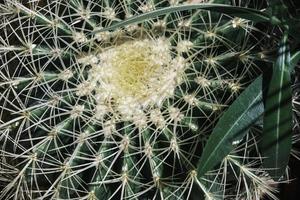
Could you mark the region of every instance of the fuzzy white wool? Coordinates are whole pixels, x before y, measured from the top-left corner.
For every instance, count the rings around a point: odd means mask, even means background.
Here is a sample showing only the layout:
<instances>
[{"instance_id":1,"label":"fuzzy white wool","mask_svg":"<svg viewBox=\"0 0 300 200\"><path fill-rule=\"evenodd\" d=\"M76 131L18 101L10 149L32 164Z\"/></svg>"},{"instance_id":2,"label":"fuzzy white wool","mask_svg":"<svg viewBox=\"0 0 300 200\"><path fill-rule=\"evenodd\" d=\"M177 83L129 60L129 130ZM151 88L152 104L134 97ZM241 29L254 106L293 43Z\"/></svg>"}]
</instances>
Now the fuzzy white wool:
<instances>
[{"instance_id":1,"label":"fuzzy white wool","mask_svg":"<svg viewBox=\"0 0 300 200\"><path fill-rule=\"evenodd\" d=\"M94 97L97 105L104 105L108 102L113 107L113 112L118 114L122 119L132 121L140 127L145 126L147 119L145 113L150 108L162 106L164 100L174 95L174 91L178 84L177 80L181 79L186 66L186 62L184 58L179 56L173 56L171 50L172 46L168 40L164 38L158 38L156 39L146 39L133 41L129 41L119 45L108 47L108 49L97 54L98 63L94 64L89 72L88 81L96 85L94 89L95 93ZM95 110L97 118L101 118L108 111L101 106ZM78 91L79 95L88 94L88 91ZM135 117L140 115L140 120Z\"/></svg>"}]
</instances>

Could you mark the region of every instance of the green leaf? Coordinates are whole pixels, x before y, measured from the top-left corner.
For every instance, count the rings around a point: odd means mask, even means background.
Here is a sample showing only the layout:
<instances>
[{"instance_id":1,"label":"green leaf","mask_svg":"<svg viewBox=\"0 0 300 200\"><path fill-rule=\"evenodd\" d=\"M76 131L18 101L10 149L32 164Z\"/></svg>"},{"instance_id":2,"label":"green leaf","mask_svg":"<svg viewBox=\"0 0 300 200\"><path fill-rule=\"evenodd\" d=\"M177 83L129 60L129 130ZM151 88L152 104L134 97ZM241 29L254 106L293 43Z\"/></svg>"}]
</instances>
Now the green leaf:
<instances>
[{"instance_id":1,"label":"green leaf","mask_svg":"<svg viewBox=\"0 0 300 200\"><path fill-rule=\"evenodd\" d=\"M279 52L279 56L273 67L273 71L272 78L270 82L265 105L264 123L262 139L261 143L262 153L265 158L263 164L264 168L270 169L269 174L277 181L283 174L287 166L291 149L292 120L292 96L290 76L290 54L287 40L287 33L283 38Z\"/></svg>"},{"instance_id":2,"label":"green leaf","mask_svg":"<svg viewBox=\"0 0 300 200\"><path fill-rule=\"evenodd\" d=\"M143 21L147 19L153 18L169 13L187 10L198 9L213 11L214 11L226 14L233 16L242 18L250 20L256 22L268 22L270 21L270 17L268 14L255 9L238 7L229 5L219 4L189 4L185 5L181 5L163 8L135 16L121 22L115 24L106 28L103 28L99 30L95 30L93 33L111 30L113 30L117 28L132 24L133 23L137 23Z\"/></svg>"},{"instance_id":3,"label":"green leaf","mask_svg":"<svg viewBox=\"0 0 300 200\"><path fill-rule=\"evenodd\" d=\"M299 51L295 53L291 56L290 66L290 70L291 72L300 60L300 51Z\"/></svg>"},{"instance_id":4,"label":"green leaf","mask_svg":"<svg viewBox=\"0 0 300 200\"><path fill-rule=\"evenodd\" d=\"M257 121L264 111L262 97L262 78L260 75L253 83L247 87L243 93L237 98L223 115L218 122L211 135L205 147L199 162L197 171L198 173L198 178L201 178L208 171L212 169L219 163L228 155L244 136L252 125Z\"/></svg>"}]
</instances>

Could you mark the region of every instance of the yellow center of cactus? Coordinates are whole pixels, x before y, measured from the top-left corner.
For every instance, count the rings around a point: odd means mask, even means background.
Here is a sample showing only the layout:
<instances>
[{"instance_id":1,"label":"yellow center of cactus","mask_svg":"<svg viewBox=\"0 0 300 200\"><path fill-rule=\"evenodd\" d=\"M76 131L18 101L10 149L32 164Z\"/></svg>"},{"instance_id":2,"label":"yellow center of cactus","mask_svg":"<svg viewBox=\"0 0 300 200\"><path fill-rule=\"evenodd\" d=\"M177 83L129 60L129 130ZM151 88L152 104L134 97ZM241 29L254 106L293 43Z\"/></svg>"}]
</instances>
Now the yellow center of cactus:
<instances>
[{"instance_id":1,"label":"yellow center of cactus","mask_svg":"<svg viewBox=\"0 0 300 200\"><path fill-rule=\"evenodd\" d=\"M115 85L119 89L129 95L139 98L146 96L145 92L152 87L151 83L151 79L154 78L160 79L159 71L161 72L166 68L170 61L170 56L167 54L170 52L162 53L166 60L161 64L154 61L154 56L160 56L158 52L153 51L155 47L150 43L146 42L142 43L137 43L129 42L131 43L126 43L114 49L116 55L109 62L115 73L113 77L110 80L111 84Z\"/></svg>"},{"instance_id":2,"label":"yellow center of cactus","mask_svg":"<svg viewBox=\"0 0 300 200\"><path fill-rule=\"evenodd\" d=\"M101 53L97 55L99 62L92 67L89 76L90 83L95 86L95 96L97 104L101 106L101 111L106 113L105 105L109 104L109 107L112 108L114 113L117 113L127 120L132 120L133 116L138 116L151 107L160 107L165 99L174 95L175 88L178 84L182 76L184 70L185 62L184 58L173 55L171 49L172 47L169 41L163 38L156 39L146 39L134 41L129 41L122 44L110 47Z\"/></svg>"}]
</instances>

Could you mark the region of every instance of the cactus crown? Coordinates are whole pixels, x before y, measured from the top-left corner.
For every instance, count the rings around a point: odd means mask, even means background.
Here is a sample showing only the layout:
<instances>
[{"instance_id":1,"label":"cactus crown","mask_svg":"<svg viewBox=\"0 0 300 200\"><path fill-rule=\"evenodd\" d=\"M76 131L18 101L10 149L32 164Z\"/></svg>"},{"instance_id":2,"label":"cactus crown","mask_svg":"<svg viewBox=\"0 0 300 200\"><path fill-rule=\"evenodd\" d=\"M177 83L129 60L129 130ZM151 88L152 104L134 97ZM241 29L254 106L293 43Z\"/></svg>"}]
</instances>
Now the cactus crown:
<instances>
[{"instance_id":1,"label":"cactus crown","mask_svg":"<svg viewBox=\"0 0 300 200\"><path fill-rule=\"evenodd\" d=\"M113 113L116 118L133 121L137 124L136 120L142 119L146 118L145 111L157 107L161 107L164 100L173 95L176 85L177 80L182 76L184 64L184 58L180 57L173 59L171 55L171 45L166 41L160 39L146 39L135 41L128 41L122 44L103 49L98 55L88 55L81 60L89 59L92 56L93 63L91 68L88 73L88 78L87 82L82 83L78 86L78 90L76 94L80 96L88 94L94 91L95 103L97 108L95 113L98 117L103 116L109 112ZM181 58L182 65L177 62ZM91 87L86 87L87 83Z\"/></svg>"}]
</instances>

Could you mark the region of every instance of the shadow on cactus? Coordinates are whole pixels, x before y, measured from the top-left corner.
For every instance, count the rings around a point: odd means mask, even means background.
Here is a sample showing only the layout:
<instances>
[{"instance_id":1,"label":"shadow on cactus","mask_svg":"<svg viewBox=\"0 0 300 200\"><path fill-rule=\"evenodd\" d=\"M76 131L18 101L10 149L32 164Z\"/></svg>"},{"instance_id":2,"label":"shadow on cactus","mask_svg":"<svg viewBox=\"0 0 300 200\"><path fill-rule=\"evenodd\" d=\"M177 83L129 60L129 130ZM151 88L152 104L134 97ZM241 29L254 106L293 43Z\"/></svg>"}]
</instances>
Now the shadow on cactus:
<instances>
[{"instance_id":1,"label":"shadow on cactus","mask_svg":"<svg viewBox=\"0 0 300 200\"><path fill-rule=\"evenodd\" d=\"M258 136L262 133L261 114L244 131L242 136L232 138L227 154L199 177L197 171L203 162L198 160L204 155L218 155L204 148L208 143L213 148L215 144L208 141L221 115L253 80L260 76L263 70L270 66L261 52L261 41L267 38L251 21L215 12L193 9L164 13L111 30L104 29L134 16L183 3L179 1L128 1L106 0L88 1L82 0L33 1L29 3L13 0L0 4L1 15L0 32L0 127L1 167L0 177L1 199L97 199L102 200L125 199L181 200L194 199L257 199L265 194L274 198L275 183L262 165L263 159L258 147Z\"/></svg>"}]
</instances>

